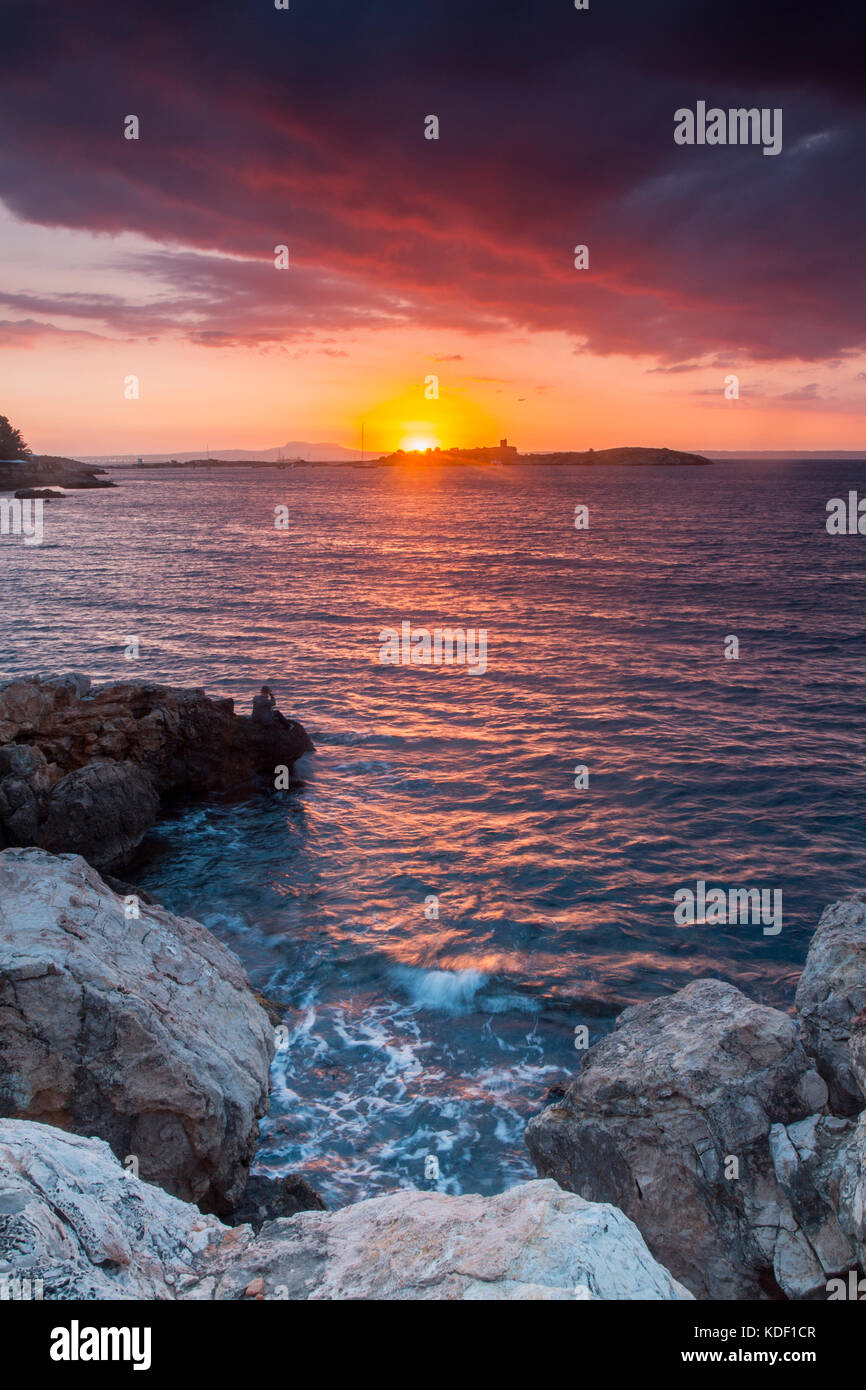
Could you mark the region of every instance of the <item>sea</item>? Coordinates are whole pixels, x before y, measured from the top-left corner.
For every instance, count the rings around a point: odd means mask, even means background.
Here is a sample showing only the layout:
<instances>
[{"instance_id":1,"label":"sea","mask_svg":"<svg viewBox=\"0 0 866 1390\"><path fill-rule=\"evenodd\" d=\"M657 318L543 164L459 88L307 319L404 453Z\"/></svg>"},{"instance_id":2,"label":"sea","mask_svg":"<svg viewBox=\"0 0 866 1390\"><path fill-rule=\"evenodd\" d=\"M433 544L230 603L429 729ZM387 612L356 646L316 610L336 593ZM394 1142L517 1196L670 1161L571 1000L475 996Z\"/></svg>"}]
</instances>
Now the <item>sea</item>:
<instances>
[{"instance_id":1,"label":"sea","mask_svg":"<svg viewBox=\"0 0 866 1390\"><path fill-rule=\"evenodd\" d=\"M2 537L2 676L80 670L100 681L137 679L204 688L246 712L261 683L271 684L283 713L304 722L316 745L291 788L172 808L151 836L135 881L172 911L199 919L229 946L280 1012L269 1116L263 1121L256 1171L304 1174L333 1206L404 1187L493 1194L535 1175L521 1138L525 1124L626 1006L664 996L703 976L728 980L762 1002L787 1010L822 907L865 884L866 536L827 534L827 502L861 486L866 463L741 460L700 467L526 467L117 469L115 490L76 493L45 506L43 545ZM675 920L675 894L698 884L781 892L782 924ZM388 632L459 627L486 634L486 666L387 663L381 659Z\"/></svg>"}]
</instances>

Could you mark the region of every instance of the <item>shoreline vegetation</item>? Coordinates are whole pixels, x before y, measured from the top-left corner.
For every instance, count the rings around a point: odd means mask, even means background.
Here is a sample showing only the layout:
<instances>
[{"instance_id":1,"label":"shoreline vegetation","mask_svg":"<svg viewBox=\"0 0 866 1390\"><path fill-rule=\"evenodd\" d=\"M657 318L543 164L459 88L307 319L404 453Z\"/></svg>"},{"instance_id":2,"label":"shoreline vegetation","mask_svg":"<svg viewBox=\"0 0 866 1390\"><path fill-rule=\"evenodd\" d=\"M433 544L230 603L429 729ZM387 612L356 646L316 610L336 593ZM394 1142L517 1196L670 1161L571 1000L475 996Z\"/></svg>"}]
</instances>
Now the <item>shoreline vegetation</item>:
<instances>
[{"instance_id":1,"label":"shoreline vegetation","mask_svg":"<svg viewBox=\"0 0 866 1390\"><path fill-rule=\"evenodd\" d=\"M846 1299L852 1272L866 1268L866 893L826 908L809 948L791 1014L756 1003L731 984L709 977L619 1014L614 1030L588 1048L573 1077L541 1098L524 1137L540 1178L490 1198L405 1188L330 1212L302 1177L249 1179L261 1117L268 1109L269 1066L282 1032L274 1003L253 992L240 960L199 922L176 917L111 873L135 873L135 853L168 795L224 796L226 776L242 796L265 795L273 765L314 750L305 729L259 731L227 701L192 690L131 681L96 687L82 674L20 678L0 687L0 1025L9 1041L0 1055L0 1201L9 1215L0 1235L0 1279L27 1281L36 1268L47 1299L795 1299ZM117 1229L127 1232L124 1258L117 1257ZM99 1191L99 1203L80 1203L80 1191Z\"/></svg>"}]
</instances>

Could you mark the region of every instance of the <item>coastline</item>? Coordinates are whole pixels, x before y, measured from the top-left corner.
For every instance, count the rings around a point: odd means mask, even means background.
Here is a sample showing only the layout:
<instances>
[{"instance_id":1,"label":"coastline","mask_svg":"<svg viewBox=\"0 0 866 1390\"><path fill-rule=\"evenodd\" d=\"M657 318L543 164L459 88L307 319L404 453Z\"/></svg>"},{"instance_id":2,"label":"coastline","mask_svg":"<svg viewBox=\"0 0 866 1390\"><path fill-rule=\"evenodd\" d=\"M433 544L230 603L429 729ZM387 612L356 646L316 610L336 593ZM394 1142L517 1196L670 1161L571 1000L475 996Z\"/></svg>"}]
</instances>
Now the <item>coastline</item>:
<instances>
[{"instance_id":1,"label":"coastline","mask_svg":"<svg viewBox=\"0 0 866 1390\"><path fill-rule=\"evenodd\" d=\"M143 470L170 469L196 471L227 468L280 469L334 467L364 468L414 466L428 467L443 466L471 467L484 466L568 466L591 467L642 466L647 467L710 466L714 459L696 454L664 448L639 446L619 446L603 450L532 452L523 454L511 449L501 451L494 448L429 450L422 453L408 452L377 456L366 460L348 459L326 460L257 460L249 458L238 460L211 458L142 462L136 465L122 465Z\"/></svg>"}]
</instances>

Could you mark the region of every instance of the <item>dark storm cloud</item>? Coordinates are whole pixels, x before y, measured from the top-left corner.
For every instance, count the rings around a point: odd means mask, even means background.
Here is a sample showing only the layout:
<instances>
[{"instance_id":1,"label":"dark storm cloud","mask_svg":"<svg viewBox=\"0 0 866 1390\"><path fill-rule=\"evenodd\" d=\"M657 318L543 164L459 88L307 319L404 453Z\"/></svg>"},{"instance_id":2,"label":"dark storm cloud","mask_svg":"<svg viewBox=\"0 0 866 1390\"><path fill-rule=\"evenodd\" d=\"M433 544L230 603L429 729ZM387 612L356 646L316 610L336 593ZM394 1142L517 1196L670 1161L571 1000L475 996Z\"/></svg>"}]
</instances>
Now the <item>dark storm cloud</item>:
<instances>
[{"instance_id":1,"label":"dark storm cloud","mask_svg":"<svg viewBox=\"0 0 866 1390\"><path fill-rule=\"evenodd\" d=\"M864 343L862 227L866 210L862 172L866 133L858 10L831 5L644 3L591 0L591 10L577 13L570 1L350 4L327 0L292 0L292 9L217 1L123 7L94 0L81 12L17 0L6 7L4 80L0 87L0 195L19 216L51 226L134 232L183 249L146 259L162 300L159 305L102 304L104 323L116 332L154 331L168 321L203 343L270 341L327 328L419 322L432 327L558 329L574 334L578 350L656 354L677 365L707 354L814 359L855 350ZM784 151L768 159L757 147L684 148L673 143L673 112L700 99L715 105L783 108ZM273 271L273 246L291 246L292 271ZM131 112L141 119L141 140L124 141L121 121ZM423 121L432 112L442 121L439 142L423 140ZM573 269L573 246L590 246L590 270ZM195 254L214 250L246 261Z\"/></svg>"}]
</instances>

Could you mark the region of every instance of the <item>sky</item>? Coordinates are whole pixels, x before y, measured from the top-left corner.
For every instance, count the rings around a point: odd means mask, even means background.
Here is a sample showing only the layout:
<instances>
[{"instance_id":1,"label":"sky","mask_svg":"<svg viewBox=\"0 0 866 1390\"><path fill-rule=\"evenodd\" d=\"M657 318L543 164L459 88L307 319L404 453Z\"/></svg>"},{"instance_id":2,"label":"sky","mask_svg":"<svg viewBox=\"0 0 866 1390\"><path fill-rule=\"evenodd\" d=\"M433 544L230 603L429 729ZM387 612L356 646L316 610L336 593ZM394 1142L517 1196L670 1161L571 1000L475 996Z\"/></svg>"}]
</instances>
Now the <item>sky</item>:
<instances>
[{"instance_id":1,"label":"sky","mask_svg":"<svg viewBox=\"0 0 866 1390\"><path fill-rule=\"evenodd\" d=\"M82 7L5 0L0 114L0 406L36 451L70 456L273 447L291 438L359 447L362 422L367 450L512 442L524 450L650 445L687 449L864 449L865 363L866 132L863 5L764 0L711 5L690 0L593 0L581 11L569 0L297 0L280 10L269 0L153 0L134 6L90 0ZM777 156L752 145L677 145L674 112L697 106L781 109L783 144ZM575 268L575 246L588 247L588 268ZM124 138L130 114L138 118L138 139ZM277 268L278 246L288 247L288 268ZM439 139L424 136L436 115Z\"/></svg>"}]
</instances>

